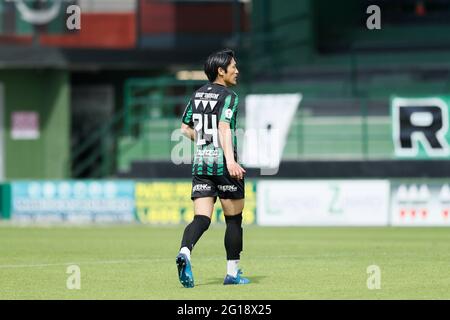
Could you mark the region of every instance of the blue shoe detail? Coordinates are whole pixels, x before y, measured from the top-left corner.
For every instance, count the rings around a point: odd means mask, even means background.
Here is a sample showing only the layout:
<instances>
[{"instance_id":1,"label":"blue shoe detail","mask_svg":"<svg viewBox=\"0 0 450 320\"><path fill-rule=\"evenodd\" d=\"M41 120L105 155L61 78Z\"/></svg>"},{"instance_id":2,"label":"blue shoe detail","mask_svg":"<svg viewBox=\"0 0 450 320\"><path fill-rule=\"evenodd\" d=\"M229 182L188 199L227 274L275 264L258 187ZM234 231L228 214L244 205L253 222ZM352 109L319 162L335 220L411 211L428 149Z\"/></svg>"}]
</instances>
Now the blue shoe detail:
<instances>
[{"instance_id":1,"label":"blue shoe detail","mask_svg":"<svg viewBox=\"0 0 450 320\"><path fill-rule=\"evenodd\" d=\"M176 263L178 271L179 280L182 285L186 288L193 288L194 286L194 279L190 262L186 255L181 253L176 257Z\"/></svg>"},{"instance_id":2,"label":"blue shoe detail","mask_svg":"<svg viewBox=\"0 0 450 320\"><path fill-rule=\"evenodd\" d=\"M242 272L241 270L238 270L237 276L236 277L232 277L232 276L227 274L224 280L224 285L230 285L235 284L233 285L244 284L249 284L250 282L250 280L241 276Z\"/></svg>"}]
</instances>

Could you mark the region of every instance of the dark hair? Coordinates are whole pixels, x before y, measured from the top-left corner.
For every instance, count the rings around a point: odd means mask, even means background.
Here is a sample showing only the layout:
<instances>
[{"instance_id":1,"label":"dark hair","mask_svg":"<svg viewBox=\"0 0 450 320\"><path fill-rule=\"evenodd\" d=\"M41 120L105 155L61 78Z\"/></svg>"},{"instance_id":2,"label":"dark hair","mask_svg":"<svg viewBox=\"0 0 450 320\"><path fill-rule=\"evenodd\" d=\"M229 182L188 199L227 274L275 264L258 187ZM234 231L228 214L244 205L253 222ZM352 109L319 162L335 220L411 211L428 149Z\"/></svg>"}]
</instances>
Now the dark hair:
<instances>
[{"instance_id":1,"label":"dark hair","mask_svg":"<svg viewBox=\"0 0 450 320\"><path fill-rule=\"evenodd\" d=\"M214 53L208 56L204 65L204 71L208 78L210 82L215 81L218 75L218 68L220 67L226 71L231 61L235 56L233 50L229 49L225 49Z\"/></svg>"}]
</instances>

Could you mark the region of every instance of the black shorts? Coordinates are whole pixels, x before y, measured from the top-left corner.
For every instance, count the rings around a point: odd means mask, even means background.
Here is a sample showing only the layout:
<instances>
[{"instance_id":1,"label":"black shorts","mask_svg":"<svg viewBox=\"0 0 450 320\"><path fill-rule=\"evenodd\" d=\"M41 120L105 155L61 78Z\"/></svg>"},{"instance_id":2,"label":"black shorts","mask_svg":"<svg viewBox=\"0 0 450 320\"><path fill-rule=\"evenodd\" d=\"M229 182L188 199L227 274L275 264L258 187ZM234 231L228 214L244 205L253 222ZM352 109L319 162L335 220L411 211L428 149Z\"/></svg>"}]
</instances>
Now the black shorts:
<instances>
[{"instance_id":1,"label":"black shorts","mask_svg":"<svg viewBox=\"0 0 450 320\"><path fill-rule=\"evenodd\" d=\"M227 171L223 175L219 176L209 175L194 175L192 183L192 190L191 199L193 200L197 198L214 197L215 202L218 196L221 199L243 199L245 196L245 184L244 179L241 180L232 178Z\"/></svg>"}]
</instances>

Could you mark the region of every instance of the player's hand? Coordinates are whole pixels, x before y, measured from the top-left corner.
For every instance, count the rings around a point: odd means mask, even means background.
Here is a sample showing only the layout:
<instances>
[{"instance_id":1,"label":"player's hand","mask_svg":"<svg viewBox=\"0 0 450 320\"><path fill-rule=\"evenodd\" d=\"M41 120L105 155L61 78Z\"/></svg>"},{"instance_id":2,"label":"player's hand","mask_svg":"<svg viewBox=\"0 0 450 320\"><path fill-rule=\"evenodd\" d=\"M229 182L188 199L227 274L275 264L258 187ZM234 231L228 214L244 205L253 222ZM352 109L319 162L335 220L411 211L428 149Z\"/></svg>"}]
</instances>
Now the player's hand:
<instances>
[{"instance_id":1,"label":"player's hand","mask_svg":"<svg viewBox=\"0 0 450 320\"><path fill-rule=\"evenodd\" d=\"M243 179L244 175L246 171L236 162L231 162L233 163L227 163L227 168L229 173L232 178L237 179Z\"/></svg>"}]
</instances>

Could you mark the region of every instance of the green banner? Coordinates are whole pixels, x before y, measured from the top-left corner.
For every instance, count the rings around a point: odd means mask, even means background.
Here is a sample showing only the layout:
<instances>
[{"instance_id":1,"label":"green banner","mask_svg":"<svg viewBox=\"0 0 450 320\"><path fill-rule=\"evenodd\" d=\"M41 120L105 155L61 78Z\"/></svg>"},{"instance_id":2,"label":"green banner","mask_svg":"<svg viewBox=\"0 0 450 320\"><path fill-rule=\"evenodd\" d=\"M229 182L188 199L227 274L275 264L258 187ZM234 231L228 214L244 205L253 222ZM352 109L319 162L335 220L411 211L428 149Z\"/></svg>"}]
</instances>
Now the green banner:
<instances>
[{"instance_id":1,"label":"green banner","mask_svg":"<svg viewBox=\"0 0 450 320\"><path fill-rule=\"evenodd\" d=\"M10 219L11 213L11 185L9 184L1 184L0 187L0 219Z\"/></svg>"}]
</instances>

